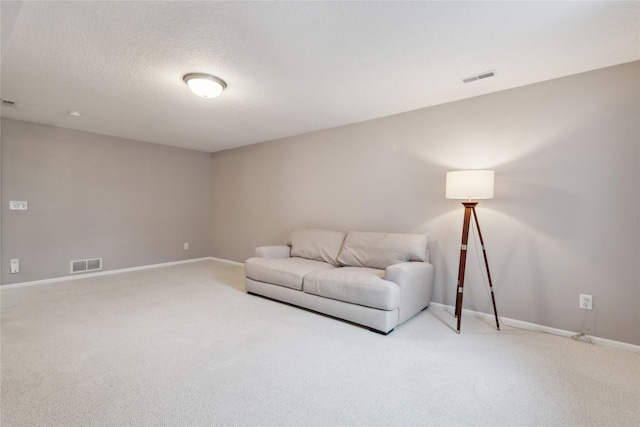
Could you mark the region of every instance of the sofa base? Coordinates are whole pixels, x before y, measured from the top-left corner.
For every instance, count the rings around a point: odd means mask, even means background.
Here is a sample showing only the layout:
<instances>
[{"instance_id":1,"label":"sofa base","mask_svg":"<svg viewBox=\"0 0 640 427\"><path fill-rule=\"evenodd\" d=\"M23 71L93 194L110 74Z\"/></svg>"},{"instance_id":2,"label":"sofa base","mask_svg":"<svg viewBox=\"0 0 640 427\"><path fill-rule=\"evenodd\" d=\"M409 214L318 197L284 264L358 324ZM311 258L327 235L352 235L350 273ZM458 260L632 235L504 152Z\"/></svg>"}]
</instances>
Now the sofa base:
<instances>
[{"instance_id":1,"label":"sofa base","mask_svg":"<svg viewBox=\"0 0 640 427\"><path fill-rule=\"evenodd\" d=\"M246 278L246 289L248 293L265 297L319 313L363 326L371 330L385 335L392 331L398 324L399 314L397 309L386 311L362 306L322 297L285 287L261 282Z\"/></svg>"},{"instance_id":2,"label":"sofa base","mask_svg":"<svg viewBox=\"0 0 640 427\"><path fill-rule=\"evenodd\" d=\"M262 298L282 304L283 304L313 313L319 315L323 316L363 328L375 333L386 336L395 330L395 329L385 332L350 321L333 316L317 311L297 305L279 300L262 295L252 292L246 292L250 295Z\"/></svg>"}]
</instances>

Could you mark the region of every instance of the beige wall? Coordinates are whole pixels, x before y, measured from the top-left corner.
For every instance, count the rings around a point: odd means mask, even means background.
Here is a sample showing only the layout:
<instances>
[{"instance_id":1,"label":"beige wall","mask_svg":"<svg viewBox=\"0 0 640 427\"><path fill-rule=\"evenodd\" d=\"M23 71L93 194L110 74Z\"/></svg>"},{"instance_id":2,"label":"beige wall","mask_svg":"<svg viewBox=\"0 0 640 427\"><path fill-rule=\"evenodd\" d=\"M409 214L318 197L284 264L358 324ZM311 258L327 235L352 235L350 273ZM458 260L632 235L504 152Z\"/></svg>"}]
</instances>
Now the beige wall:
<instances>
[{"instance_id":1,"label":"beige wall","mask_svg":"<svg viewBox=\"0 0 640 427\"><path fill-rule=\"evenodd\" d=\"M459 201L444 199L445 173L450 170L487 167L496 170L496 199L481 202L478 211L497 295L498 310L502 316L572 331L590 330L593 335L640 345L640 190L640 63L636 62L393 116L213 154L213 256L241 261L252 255L255 246L284 243L293 226L313 226L334 229L430 233L432 259L437 271L434 301L453 305L463 211ZM491 303L479 274L478 259L471 247L464 307L490 313ZM578 308L579 293L593 294L593 312Z\"/></svg>"},{"instance_id":2,"label":"beige wall","mask_svg":"<svg viewBox=\"0 0 640 427\"><path fill-rule=\"evenodd\" d=\"M104 270L109 270L211 256L211 162L207 153L181 149L6 119L2 120L2 284L17 283L69 275L70 260L102 257ZM9 200L26 200L29 204L28 212L8 211ZM9 274L9 259L20 258L21 273L13 275ZM183 250L183 243L190 243L190 250Z\"/></svg>"}]
</instances>

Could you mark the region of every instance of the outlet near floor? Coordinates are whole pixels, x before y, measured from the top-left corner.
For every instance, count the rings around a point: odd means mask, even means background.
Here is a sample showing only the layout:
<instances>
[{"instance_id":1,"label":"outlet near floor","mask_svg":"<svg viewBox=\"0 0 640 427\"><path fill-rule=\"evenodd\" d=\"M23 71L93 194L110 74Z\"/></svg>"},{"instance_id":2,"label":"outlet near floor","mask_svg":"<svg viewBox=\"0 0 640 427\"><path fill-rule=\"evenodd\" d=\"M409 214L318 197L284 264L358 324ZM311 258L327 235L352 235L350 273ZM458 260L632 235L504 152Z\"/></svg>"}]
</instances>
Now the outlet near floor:
<instances>
[{"instance_id":1,"label":"outlet near floor","mask_svg":"<svg viewBox=\"0 0 640 427\"><path fill-rule=\"evenodd\" d=\"M592 310L592 295L580 294L580 308L588 310Z\"/></svg>"}]
</instances>

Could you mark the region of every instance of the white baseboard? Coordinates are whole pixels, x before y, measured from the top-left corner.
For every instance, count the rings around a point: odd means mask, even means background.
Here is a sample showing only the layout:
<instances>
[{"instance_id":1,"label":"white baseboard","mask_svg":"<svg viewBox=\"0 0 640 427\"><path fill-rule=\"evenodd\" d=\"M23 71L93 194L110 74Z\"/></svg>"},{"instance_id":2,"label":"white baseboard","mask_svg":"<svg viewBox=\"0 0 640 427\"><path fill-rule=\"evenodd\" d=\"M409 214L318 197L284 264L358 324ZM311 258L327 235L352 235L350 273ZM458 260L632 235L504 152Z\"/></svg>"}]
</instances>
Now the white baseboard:
<instances>
[{"instance_id":1,"label":"white baseboard","mask_svg":"<svg viewBox=\"0 0 640 427\"><path fill-rule=\"evenodd\" d=\"M163 267L209 260L231 263L236 263L234 262L211 257L200 258L169 262L149 265L120 269L110 270L84 274L75 274L71 276L64 276L56 278L10 284L0 286L0 290L40 285L65 281L84 279L94 277L130 272Z\"/></svg>"},{"instance_id":2,"label":"white baseboard","mask_svg":"<svg viewBox=\"0 0 640 427\"><path fill-rule=\"evenodd\" d=\"M564 337L573 337L577 332L568 331L514 319L506 318L499 316L499 319L503 325L530 331L547 333ZM592 343L633 352L640 352L640 346L628 343L616 341L589 335ZM494 314L479 312L467 309L463 309L463 313L473 316L492 321L496 320ZM431 302L429 306L451 312L453 315L454 307L452 306Z\"/></svg>"},{"instance_id":3,"label":"white baseboard","mask_svg":"<svg viewBox=\"0 0 640 427\"><path fill-rule=\"evenodd\" d=\"M209 259L214 261L226 263L239 266L244 266L244 263L228 260L214 257L210 257L206 259Z\"/></svg>"}]
</instances>

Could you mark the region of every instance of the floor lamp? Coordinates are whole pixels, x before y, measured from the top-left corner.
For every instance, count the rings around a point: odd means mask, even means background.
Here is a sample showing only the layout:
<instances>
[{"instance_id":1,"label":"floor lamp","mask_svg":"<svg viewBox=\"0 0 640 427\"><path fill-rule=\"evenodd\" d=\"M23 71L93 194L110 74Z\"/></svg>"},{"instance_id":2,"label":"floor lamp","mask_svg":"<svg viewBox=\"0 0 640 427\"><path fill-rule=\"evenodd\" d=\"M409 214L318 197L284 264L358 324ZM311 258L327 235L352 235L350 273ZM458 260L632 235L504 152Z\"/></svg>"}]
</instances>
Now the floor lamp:
<instances>
[{"instance_id":1,"label":"floor lamp","mask_svg":"<svg viewBox=\"0 0 640 427\"><path fill-rule=\"evenodd\" d=\"M471 199L493 199L494 172L490 170L466 170L460 171L448 172L446 176L446 199L467 199L462 203L465 208L463 225L457 286L455 313L457 320L457 333L460 333L464 284L468 237L471 217L473 215L482 248L496 322L497 329L500 330L493 288L485 247L475 208L478 202Z\"/></svg>"}]
</instances>

